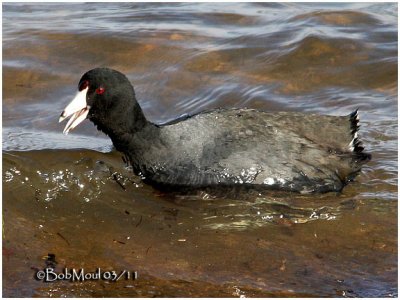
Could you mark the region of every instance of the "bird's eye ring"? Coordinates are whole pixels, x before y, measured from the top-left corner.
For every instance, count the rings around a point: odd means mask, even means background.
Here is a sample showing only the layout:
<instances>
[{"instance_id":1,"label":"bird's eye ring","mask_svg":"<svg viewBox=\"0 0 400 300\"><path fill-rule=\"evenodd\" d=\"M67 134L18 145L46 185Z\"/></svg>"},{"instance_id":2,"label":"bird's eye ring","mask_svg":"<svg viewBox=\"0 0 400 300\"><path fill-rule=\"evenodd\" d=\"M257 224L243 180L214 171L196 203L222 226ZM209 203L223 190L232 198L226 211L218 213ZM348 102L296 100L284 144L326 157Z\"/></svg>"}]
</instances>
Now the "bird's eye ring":
<instances>
[{"instance_id":1,"label":"bird's eye ring","mask_svg":"<svg viewBox=\"0 0 400 300\"><path fill-rule=\"evenodd\" d=\"M105 92L105 88L104 87L100 87L96 89L96 94L100 95L104 93Z\"/></svg>"}]
</instances>

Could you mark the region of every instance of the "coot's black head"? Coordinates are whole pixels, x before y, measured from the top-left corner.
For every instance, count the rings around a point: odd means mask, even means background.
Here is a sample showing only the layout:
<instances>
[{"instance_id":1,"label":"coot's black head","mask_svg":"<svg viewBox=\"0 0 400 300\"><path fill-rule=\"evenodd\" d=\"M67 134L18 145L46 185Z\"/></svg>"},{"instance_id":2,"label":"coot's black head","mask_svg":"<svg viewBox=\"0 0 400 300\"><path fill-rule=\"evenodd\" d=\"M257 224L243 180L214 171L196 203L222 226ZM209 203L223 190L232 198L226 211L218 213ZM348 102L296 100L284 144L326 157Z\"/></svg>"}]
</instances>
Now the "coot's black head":
<instances>
[{"instance_id":1,"label":"coot's black head","mask_svg":"<svg viewBox=\"0 0 400 300\"><path fill-rule=\"evenodd\" d=\"M78 86L78 93L72 101L61 114L60 118L60 122L71 115L71 117L64 130L65 135L84 120L88 118L101 130L107 134L123 131L127 131L134 127L134 123L146 122L140 108L136 101L135 95L133 87L125 75L115 70L107 68L95 68L85 73L80 80Z\"/></svg>"}]
</instances>

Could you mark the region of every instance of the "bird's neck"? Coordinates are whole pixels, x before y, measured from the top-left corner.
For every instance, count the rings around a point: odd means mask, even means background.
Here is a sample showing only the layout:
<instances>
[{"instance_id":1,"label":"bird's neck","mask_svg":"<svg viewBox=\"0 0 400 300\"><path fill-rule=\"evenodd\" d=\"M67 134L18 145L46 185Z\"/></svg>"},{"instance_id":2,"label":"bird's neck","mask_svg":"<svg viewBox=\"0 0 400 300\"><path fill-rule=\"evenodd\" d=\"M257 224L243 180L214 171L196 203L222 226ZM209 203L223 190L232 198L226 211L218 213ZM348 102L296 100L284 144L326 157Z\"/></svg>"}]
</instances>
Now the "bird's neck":
<instances>
[{"instance_id":1,"label":"bird's neck","mask_svg":"<svg viewBox=\"0 0 400 300\"><path fill-rule=\"evenodd\" d=\"M131 151L134 145L135 137L143 132L151 131L152 132L158 127L147 120L142 110L137 102L129 108L125 110L121 111L116 115L113 122L107 126L106 125L107 129L99 128L108 135L111 139L114 145L118 151L124 152L128 150Z\"/></svg>"},{"instance_id":2,"label":"bird's neck","mask_svg":"<svg viewBox=\"0 0 400 300\"><path fill-rule=\"evenodd\" d=\"M132 107L131 111L126 113L128 114L126 118L126 120L128 120L126 131L133 133L134 133L141 130L150 123L146 118L141 108L137 102L132 106Z\"/></svg>"}]
</instances>

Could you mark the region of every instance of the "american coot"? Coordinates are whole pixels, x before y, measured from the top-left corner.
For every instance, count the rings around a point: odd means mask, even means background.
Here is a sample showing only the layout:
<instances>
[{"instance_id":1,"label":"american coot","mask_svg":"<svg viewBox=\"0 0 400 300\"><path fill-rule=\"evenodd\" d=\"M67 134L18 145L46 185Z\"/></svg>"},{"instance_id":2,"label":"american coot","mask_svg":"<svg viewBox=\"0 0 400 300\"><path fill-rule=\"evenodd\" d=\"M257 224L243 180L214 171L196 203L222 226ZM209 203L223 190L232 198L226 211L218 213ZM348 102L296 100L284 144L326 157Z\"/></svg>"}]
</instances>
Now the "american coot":
<instances>
[{"instance_id":1,"label":"american coot","mask_svg":"<svg viewBox=\"0 0 400 300\"><path fill-rule=\"evenodd\" d=\"M108 68L96 68L85 73L79 83L79 91L76 96L60 115L60 122L71 116L64 130L65 135L88 117L97 127L111 138L116 149L124 153L131 163L136 174L141 175L145 181L157 186L175 189L239 185L302 192L319 192L338 191L359 172L362 165L370 159L370 155L363 152L362 144L358 137L359 119L357 110L346 116L325 116L292 112L267 112L250 109L218 109L179 118L175 121L159 125L149 122L144 115L136 99L133 87L124 74Z\"/></svg>"}]
</instances>

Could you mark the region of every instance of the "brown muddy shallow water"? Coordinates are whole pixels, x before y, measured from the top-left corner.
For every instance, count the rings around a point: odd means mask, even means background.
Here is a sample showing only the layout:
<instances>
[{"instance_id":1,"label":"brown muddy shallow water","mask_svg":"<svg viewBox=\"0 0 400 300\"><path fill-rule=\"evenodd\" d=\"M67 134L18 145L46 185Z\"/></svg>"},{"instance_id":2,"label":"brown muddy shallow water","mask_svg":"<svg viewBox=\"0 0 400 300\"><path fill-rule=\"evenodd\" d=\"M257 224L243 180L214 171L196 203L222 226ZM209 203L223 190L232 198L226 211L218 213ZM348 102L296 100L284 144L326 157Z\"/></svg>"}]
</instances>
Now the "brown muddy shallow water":
<instances>
[{"instance_id":1,"label":"brown muddy shallow water","mask_svg":"<svg viewBox=\"0 0 400 300\"><path fill-rule=\"evenodd\" d=\"M397 3L366 4L224 3L109 4L105 3L73 4L8 4L3 8L3 296L152 297L210 296L233 297L328 296L397 297L397 129ZM79 79L84 72L97 66L108 66L123 71L134 84L138 100L149 119L157 123L171 120L180 115L218 107L249 107L272 111L295 111L344 116L359 107L361 119L360 135L373 158L358 177L339 194L305 195L274 192L236 191L200 191L187 195L162 193L145 184L127 168L109 140L88 121L68 136L61 135L64 124L58 124L58 115L75 93ZM48 283L35 280L35 274L47 266L54 266L57 272L73 268L92 272L96 269L137 272L137 280L68 282L62 281Z\"/></svg>"}]
</instances>

